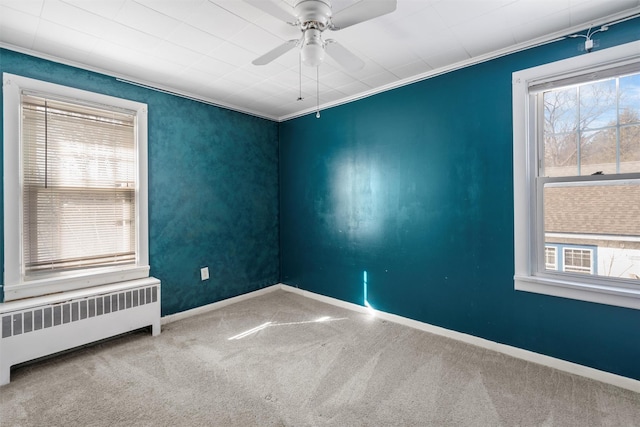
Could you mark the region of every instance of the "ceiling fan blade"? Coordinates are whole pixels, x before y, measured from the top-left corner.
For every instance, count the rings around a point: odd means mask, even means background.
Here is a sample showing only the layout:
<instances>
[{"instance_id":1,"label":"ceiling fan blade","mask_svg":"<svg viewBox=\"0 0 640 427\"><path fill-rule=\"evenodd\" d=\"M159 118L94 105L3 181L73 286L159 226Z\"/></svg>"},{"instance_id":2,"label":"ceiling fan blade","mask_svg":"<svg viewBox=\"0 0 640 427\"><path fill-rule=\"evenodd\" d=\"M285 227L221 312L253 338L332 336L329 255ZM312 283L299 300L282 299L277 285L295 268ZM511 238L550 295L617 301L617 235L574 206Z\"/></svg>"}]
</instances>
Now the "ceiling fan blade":
<instances>
[{"instance_id":1,"label":"ceiling fan blade","mask_svg":"<svg viewBox=\"0 0 640 427\"><path fill-rule=\"evenodd\" d=\"M353 25L362 22L393 12L397 6L397 0L362 0L334 14L331 19L332 25L331 30L339 30Z\"/></svg>"},{"instance_id":2,"label":"ceiling fan blade","mask_svg":"<svg viewBox=\"0 0 640 427\"><path fill-rule=\"evenodd\" d=\"M348 71L356 72L364 67L364 62L354 54L334 40L327 40L326 43L325 50L326 54L333 58L338 64Z\"/></svg>"},{"instance_id":3,"label":"ceiling fan blade","mask_svg":"<svg viewBox=\"0 0 640 427\"><path fill-rule=\"evenodd\" d=\"M269 0L243 0L246 2L268 14L285 22L291 24L296 22L297 20L293 13L293 8L286 6L292 10L289 12L284 8L277 4L273 1Z\"/></svg>"},{"instance_id":4,"label":"ceiling fan blade","mask_svg":"<svg viewBox=\"0 0 640 427\"><path fill-rule=\"evenodd\" d=\"M294 40L290 40L282 44L261 56L252 61L252 64L257 65L265 65L269 63L287 52L292 49L297 45L299 40L295 39Z\"/></svg>"}]
</instances>

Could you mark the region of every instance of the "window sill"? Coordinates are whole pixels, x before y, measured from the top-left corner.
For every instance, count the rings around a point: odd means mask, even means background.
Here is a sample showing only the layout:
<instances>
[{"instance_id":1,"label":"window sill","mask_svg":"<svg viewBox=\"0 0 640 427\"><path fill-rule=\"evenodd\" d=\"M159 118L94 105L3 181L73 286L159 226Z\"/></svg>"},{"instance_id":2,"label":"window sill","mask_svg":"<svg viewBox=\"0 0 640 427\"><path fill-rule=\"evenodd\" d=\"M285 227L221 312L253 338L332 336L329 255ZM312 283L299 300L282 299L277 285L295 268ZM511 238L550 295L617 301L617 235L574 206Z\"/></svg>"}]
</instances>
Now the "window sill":
<instances>
[{"instance_id":1,"label":"window sill","mask_svg":"<svg viewBox=\"0 0 640 427\"><path fill-rule=\"evenodd\" d=\"M640 288L631 288L591 284L546 278L533 276L520 276L516 275L514 278L516 290L536 293L578 300L604 304L635 309L640 309Z\"/></svg>"},{"instance_id":2,"label":"window sill","mask_svg":"<svg viewBox=\"0 0 640 427\"><path fill-rule=\"evenodd\" d=\"M4 302L20 299L80 289L102 285L122 282L149 277L150 266L133 266L131 267L124 267L103 269L98 272L94 271L81 273L72 275L64 275L36 280L28 281L16 284L8 284L4 286Z\"/></svg>"}]
</instances>

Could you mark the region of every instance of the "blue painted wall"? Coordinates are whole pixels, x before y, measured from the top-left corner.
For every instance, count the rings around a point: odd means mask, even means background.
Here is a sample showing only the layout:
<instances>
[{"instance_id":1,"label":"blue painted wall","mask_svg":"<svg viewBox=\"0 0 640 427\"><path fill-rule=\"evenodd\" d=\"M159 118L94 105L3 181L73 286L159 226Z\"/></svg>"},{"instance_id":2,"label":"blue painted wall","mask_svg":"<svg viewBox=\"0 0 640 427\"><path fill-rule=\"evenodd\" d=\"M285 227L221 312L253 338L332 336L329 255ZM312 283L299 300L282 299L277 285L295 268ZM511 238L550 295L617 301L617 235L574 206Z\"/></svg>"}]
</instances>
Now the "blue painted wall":
<instances>
[{"instance_id":1,"label":"blue painted wall","mask_svg":"<svg viewBox=\"0 0 640 427\"><path fill-rule=\"evenodd\" d=\"M162 280L162 311L164 315L182 311L277 283L279 278L278 205L278 123L119 82L111 77L63 65L7 50L0 50L0 72L6 72L147 103L149 134L149 219L151 275ZM211 280L200 282L199 269L209 265Z\"/></svg>"},{"instance_id":2,"label":"blue painted wall","mask_svg":"<svg viewBox=\"0 0 640 427\"><path fill-rule=\"evenodd\" d=\"M577 40L567 40L477 65L323 112L320 121L311 115L279 124L122 83L110 77L0 49L0 70L147 103L149 107L149 189L151 273L163 282L162 304L164 316L283 281L308 290L363 304L363 271L368 271L368 300L374 308L631 377L640 380L640 343L635 335L640 321L639 311L513 291L513 266L511 72L579 54ZM640 38L639 20L614 26L599 39L603 48ZM204 285L199 279L199 267L210 266L212 279Z\"/></svg>"},{"instance_id":3,"label":"blue painted wall","mask_svg":"<svg viewBox=\"0 0 640 427\"><path fill-rule=\"evenodd\" d=\"M368 271L368 302L376 309L634 378L640 379L640 342L637 338L640 311L515 291L513 281L513 254L512 72L579 54L580 39L568 39L476 65L322 112L321 120L309 115L280 124L281 272L283 283L363 305L363 272ZM600 37L601 48L640 39L640 19L613 26Z\"/></svg>"}]
</instances>

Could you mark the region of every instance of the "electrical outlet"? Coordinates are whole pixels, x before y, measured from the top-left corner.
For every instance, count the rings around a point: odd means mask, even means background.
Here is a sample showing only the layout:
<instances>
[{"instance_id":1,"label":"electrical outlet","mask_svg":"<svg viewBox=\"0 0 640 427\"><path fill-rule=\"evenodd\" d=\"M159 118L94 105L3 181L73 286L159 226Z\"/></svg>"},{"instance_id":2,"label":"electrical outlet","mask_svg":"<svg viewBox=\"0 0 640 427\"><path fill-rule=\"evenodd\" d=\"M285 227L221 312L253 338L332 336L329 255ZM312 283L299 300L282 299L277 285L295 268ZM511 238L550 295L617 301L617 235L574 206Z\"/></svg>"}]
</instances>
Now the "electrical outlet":
<instances>
[{"instance_id":1,"label":"electrical outlet","mask_svg":"<svg viewBox=\"0 0 640 427\"><path fill-rule=\"evenodd\" d=\"M208 280L209 278L209 271L208 267L204 267L200 269L201 281Z\"/></svg>"}]
</instances>

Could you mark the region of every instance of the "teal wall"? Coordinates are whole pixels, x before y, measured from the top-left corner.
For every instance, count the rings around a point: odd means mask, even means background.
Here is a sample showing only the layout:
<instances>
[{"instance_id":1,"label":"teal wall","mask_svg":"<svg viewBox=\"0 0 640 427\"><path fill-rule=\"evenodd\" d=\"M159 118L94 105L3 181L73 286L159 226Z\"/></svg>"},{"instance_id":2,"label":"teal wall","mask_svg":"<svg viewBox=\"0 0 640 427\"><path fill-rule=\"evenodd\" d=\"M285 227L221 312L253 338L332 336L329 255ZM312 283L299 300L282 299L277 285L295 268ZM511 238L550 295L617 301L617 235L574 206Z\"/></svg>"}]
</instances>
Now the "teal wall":
<instances>
[{"instance_id":1,"label":"teal wall","mask_svg":"<svg viewBox=\"0 0 640 427\"><path fill-rule=\"evenodd\" d=\"M16 74L147 103L149 107L149 201L151 274L161 279L163 316L281 282L362 305L363 301L363 271L368 272L368 300L374 308L634 378L640 379L639 311L515 291L513 287L513 225L511 72L579 54L579 40L570 39L500 58L324 111L319 121L311 115L279 124L122 83L111 77L0 49L0 71ZM640 20L614 26L600 37L601 48L640 39ZM207 264L211 271L211 281L199 281L199 268Z\"/></svg>"},{"instance_id":2,"label":"teal wall","mask_svg":"<svg viewBox=\"0 0 640 427\"><path fill-rule=\"evenodd\" d=\"M364 303L363 272L368 272L368 302L376 309L634 378L640 379L640 341L637 337L640 311L514 291L512 121L511 72L580 54L581 39L569 39L472 66L325 111L319 121L312 114L280 124L281 280L289 285L359 304ZM613 26L599 37L601 48L640 39L640 19Z\"/></svg>"},{"instance_id":3,"label":"teal wall","mask_svg":"<svg viewBox=\"0 0 640 427\"><path fill-rule=\"evenodd\" d=\"M162 315L182 311L277 283L279 278L278 205L278 123L119 82L111 77L63 65L7 50L0 50L0 72L6 72L137 101L148 103L149 221L151 274L162 281ZM201 282L199 274L202 266L209 266L211 277L209 281Z\"/></svg>"}]
</instances>

